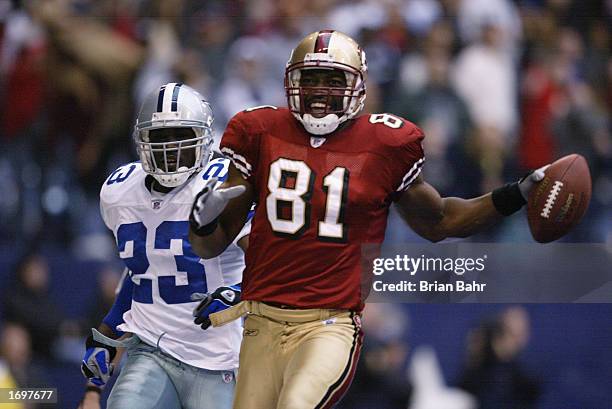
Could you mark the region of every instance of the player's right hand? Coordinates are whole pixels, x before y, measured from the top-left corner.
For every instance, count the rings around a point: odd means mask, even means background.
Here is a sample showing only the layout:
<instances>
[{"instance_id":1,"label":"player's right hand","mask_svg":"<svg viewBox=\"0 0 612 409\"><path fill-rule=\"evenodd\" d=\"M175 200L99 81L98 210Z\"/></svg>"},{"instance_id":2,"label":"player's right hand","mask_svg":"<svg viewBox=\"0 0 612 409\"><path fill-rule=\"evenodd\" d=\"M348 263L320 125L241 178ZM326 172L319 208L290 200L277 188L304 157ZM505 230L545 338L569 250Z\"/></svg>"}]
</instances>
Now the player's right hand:
<instances>
[{"instance_id":1,"label":"player's right hand","mask_svg":"<svg viewBox=\"0 0 612 409\"><path fill-rule=\"evenodd\" d=\"M224 188L215 188L218 178L211 178L205 184L203 188L196 196L190 214L190 223L192 228L196 234L203 235L211 233L214 229L210 229L224 209L230 200L242 194L246 191L246 187L241 185Z\"/></svg>"},{"instance_id":2,"label":"player's right hand","mask_svg":"<svg viewBox=\"0 0 612 409\"><path fill-rule=\"evenodd\" d=\"M111 363L117 352L116 348L101 343L93 339L93 335L90 335L86 341L86 351L82 361L81 370L82 373L87 380L98 387L103 388L111 377L113 372L113 364Z\"/></svg>"},{"instance_id":3,"label":"player's right hand","mask_svg":"<svg viewBox=\"0 0 612 409\"><path fill-rule=\"evenodd\" d=\"M535 170L531 171L524 176L519 180L518 185L521 195L525 201L528 201L529 193L533 186L543 180L545 176L545 170L551 165L549 164Z\"/></svg>"}]
</instances>

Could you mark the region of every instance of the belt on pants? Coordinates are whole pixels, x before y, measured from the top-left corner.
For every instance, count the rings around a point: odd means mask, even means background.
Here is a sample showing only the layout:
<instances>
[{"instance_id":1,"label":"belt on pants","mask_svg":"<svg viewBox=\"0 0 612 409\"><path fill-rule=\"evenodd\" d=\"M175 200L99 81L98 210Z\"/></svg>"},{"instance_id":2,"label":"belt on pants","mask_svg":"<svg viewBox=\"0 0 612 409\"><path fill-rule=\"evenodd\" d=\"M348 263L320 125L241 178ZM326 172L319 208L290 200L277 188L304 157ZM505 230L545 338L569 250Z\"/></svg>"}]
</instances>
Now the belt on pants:
<instances>
[{"instance_id":1,"label":"belt on pants","mask_svg":"<svg viewBox=\"0 0 612 409\"><path fill-rule=\"evenodd\" d=\"M288 309L271 306L262 302L261 301L242 301L234 306L222 311L217 312L210 315L210 319L213 327L221 326L248 314L252 314L262 316L277 321L300 323L321 320L325 320L343 313L349 312L348 310L334 309Z\"/></svg>"}]
</instances>

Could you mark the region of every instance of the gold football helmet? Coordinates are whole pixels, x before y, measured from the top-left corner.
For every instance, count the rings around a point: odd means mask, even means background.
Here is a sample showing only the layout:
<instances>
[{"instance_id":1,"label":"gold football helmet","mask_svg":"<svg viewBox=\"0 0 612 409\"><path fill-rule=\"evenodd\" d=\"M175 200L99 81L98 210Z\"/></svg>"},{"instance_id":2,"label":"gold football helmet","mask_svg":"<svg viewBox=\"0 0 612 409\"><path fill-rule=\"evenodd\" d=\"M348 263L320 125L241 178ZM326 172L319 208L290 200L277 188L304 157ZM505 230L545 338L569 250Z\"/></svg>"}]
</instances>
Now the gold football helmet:
<instances>
[{"instance_id":1,"label":"gold football helmet","mask_svg":"<svg viewBox=\"0 0 612 409\"><path fill-rule=\"evenodd\" d=\"M335 131L339 125L358 114L363 108L366 95L366 83L367 67L365 53L353 39L343 33L332 30L322 30L310 34L301 41L293 51L286 67L285 76L285 86L289 109L309 133L317 135L324 135ZM337 84L315 84L311 81L307 84L302 84L301 80L305 70L328 70L341 72L346 79L344 87ZM311 101L316 95L316 101Z\"/></svg>"}]
</instances>

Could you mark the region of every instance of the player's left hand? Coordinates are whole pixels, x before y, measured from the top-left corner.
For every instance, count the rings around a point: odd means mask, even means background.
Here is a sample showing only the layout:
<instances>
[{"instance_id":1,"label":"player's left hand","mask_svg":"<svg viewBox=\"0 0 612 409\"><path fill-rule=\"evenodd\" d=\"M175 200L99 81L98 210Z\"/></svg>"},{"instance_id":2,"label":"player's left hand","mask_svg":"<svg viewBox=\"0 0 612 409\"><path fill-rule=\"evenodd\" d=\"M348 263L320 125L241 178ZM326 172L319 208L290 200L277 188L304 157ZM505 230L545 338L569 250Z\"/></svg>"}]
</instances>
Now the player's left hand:
<instances>
[{"instance_id":1,"label":"player's left hand","mask_svg":"<svg viewBox=\"0 0 612 409\"><path fill-rule=\"evenodd\" d=\"M531 171L519 180L518 184L521 195L525 201L528 201L529 193L533 186L539 182L544 179L546 169L551 165L549 163L541 168Z\"/></svg>"},{"instance_id":2,"label":"player's left hand","mask_svg":"<svg viewBox=\"0 0 612 409\"><path fill-rule=\"evenodd\" d=\"M246 187L241 185L224 188L216 188L218 178L211 178L205 184L203 188L196 196L192 207L189 220L192 228L196 234L205 235L211 232L209 228L217 219L227 205L230 200L242 194L246 191Z\"/></svg>"},{"instance_id":3,"label":"player's left hand","mask_svg":"<svg viewBox=\"0 0 612 409\"><path fill-rule=\"evenodd\" d=\"M199 305L193 310L194 323L201 326L205 330L211 326L210 314L225 310L239 303L240 302L241 288L240 284L231 286L218 288L212 293L202 294L204 293L195 293L191 295L192 301L200 301Z\"/></svg>"}]
</instances>

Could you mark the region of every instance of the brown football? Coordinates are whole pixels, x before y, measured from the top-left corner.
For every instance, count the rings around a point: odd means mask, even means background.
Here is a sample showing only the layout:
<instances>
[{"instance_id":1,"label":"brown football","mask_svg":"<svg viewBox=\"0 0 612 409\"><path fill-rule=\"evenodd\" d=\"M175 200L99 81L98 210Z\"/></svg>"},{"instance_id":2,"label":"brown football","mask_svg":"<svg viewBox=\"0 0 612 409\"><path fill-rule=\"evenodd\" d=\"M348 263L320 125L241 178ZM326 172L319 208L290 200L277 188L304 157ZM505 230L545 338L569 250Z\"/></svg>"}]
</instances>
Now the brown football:
<instances>
[{"instance_id":1,"label":"brown football","mask_svg":"<svg viewBox=\"0 0 612 409\"><path fill-rule=\"evenodd\" d=\"M587 163L583 156L576 154L571 154L557 160L546 169L544 179L535 185L530 192L527 208L528 222L533 237L537 242L546 243L559 239L566 234L580 221L587 209L591 196L591 178Z\"/></svg>"}]
</instances>

